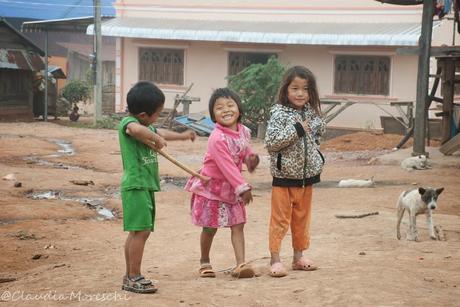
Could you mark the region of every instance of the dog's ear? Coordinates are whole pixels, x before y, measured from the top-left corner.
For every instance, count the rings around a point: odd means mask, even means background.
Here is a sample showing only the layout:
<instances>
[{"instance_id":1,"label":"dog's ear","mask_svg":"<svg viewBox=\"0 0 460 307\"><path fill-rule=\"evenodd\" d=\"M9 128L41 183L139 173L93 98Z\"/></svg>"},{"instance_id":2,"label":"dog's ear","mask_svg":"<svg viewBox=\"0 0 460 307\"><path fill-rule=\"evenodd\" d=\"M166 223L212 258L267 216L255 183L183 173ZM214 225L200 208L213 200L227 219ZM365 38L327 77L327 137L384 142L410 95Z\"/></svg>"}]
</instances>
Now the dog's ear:
<instances>
[{"instance_id":1,"label":"dog's ear","mask_svg":"<svg viewBox=\"0 0 460 307\"><path fill-rule=\"evenodd\" d=\"M422 195L427 191L423 188L421 187L420 186L418 190L420 195Z\"/></svg>"},{"instance_id":2,"label":"dog's ear","mask_svg":"<svg viewBox=\"0 0 460 307\"><path fill-rule=\"evenodd\" d=\"M439 195L443 192L444 188L442 187L443 188L436 189L437 196L438 195Z\"/></svg>"}]
</instances>

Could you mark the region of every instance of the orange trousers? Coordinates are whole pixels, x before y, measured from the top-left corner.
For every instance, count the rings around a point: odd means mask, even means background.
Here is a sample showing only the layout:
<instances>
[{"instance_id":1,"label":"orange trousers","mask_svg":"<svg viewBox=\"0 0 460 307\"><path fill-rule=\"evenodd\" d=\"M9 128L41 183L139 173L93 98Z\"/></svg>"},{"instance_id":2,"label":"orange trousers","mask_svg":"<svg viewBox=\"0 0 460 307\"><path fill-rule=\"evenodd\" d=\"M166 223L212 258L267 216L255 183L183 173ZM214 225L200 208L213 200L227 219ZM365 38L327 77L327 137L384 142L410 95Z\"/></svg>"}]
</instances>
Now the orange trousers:
<instances>
[{"instance_id":1,"label":"orange trousers","mask_svg":"<svg viewBox=\"0 0 460 307\"><path fill-rule=\"evenodd\" d=\"M269 229L269 248L270 252L279 253L282 241L290 226L292 235L292 246L295 251L302 251L308 249L310 242L310 236L309 232L311 217L312 189L312 185L305 187L284 187L272 186L271 215Z\"/></svg>"}]
</instances>

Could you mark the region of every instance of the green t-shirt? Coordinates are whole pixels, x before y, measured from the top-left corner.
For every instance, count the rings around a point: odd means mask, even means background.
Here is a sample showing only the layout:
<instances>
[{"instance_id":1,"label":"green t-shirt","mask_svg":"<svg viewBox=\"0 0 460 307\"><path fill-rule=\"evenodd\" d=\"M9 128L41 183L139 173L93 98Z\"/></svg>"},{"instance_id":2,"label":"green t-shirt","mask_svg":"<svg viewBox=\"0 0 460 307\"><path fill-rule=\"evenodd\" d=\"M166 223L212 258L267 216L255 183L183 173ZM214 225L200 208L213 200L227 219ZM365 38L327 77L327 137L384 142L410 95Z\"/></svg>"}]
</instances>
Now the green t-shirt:
<instances>
[{"instance_id":1,"label":"green t-shirt","mask_svg":"<svg viewBox=\"0 0 460 307\"><path fill-rule=\"evenodd\" d=\"M141 142L138 141L126 133L126 127L129 123L134 122L139 123L138 119L132 116L128 116L123 118L119 126L119 140L123 166L123 174L121 182L121 190L142 189L148 189L154 191L160 191L160 179L159 175L157 153ZM155 128L151 126L147 127L154 132L156 132Z\"/></svg>"}]
</instances>

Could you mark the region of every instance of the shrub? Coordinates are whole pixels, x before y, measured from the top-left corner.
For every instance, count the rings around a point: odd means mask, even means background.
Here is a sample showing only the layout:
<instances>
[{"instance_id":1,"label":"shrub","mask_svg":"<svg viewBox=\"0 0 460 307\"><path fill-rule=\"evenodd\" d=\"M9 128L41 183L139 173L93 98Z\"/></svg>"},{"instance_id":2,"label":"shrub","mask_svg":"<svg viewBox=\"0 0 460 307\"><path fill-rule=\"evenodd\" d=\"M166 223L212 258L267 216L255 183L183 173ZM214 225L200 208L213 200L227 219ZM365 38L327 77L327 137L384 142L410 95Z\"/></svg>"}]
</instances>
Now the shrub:
<instances>
[{"instance_id":1,"label":"shrub","mask_svg":"<svg viewBox=\"0 0 460 307\"><path fill-rule=\"evenodd\" d=\"M228 76L229 83L229 87L239 94L243 103L245 116L242 120L253 126L266 123L268 119L271 106L277 101L277 92L285 69L276 57L271 57L266 64L253 64L243 70L236 75Z\"/></svg>"},{"instance_id":2,"label":"shrub","mask_svg":"<svg viewBox=\"0 0 460 307\"><path fill-rule=\"evenodd\" d=\"M77 80L73 80L66 83L66 84L62 90L61 95L68 101L73 105L75 105L79 102L86 102L90 97L90 87L87 82Z\"/></svg>"}]
</instances>

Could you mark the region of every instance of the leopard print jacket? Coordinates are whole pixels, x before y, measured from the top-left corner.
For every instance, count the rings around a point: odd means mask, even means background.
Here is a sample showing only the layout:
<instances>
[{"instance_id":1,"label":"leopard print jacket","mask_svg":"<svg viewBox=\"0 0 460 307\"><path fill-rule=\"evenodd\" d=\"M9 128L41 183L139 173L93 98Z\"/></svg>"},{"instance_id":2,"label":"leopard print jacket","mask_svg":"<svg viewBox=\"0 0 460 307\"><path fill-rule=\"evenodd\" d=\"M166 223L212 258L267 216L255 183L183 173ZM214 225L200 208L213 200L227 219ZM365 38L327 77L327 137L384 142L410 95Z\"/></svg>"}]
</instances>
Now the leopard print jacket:
<instances>
[{"instance_id":1,"label":"leopard print jacket","mask_svg":"<svg viewBox=\"0 0 460 307\"><path fill-rule=\"evenodd\" d=\"M301 110L297 110L289 106L285 106L280 104L275 104L270 111L270 118L267 124L267 129L265 139L265 144L270 156L271 172L273 179L273 185L280 186L304 186L316 183L320 181L320 176L325 160L319 149L319 137L325 132L325 123L323 119L315 113L311 107L307 105ZM306 134L300 122L308 118L310 131Z\"/></svg>"}]
</instances>

